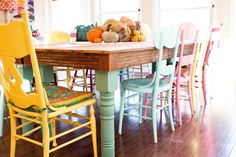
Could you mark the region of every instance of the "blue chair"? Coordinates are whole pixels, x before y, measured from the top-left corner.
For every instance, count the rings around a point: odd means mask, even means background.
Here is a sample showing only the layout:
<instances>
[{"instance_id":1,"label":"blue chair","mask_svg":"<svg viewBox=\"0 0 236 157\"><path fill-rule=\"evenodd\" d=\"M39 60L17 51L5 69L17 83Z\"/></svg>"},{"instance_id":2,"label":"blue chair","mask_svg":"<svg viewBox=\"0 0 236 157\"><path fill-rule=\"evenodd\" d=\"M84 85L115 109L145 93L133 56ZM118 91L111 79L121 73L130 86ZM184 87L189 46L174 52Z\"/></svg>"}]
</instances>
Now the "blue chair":
<instances>
[{"instance_id":1,"label":"blue chair","mask_svg":"<svg viewBox=\"0 0 236 157\"><path fill-rule=\"evenodd\" d=\"M143 119L148 119L152 120L153 128L154 139L154 143L157 143L157 128L156 115L156 111L161 110L167 108L168 110L170 123L172 131L174 131L174 124L172 114L172 98L171 100L172 92L172 87L174 76L178 47L179 35L178 30L174 28L169 26L170 27L164 27L159 30L156 34L154 38L154 43L155 47L159 50L158 57L157 55L158 60L156 63L156 70L153 78L141 78L124 80L121 84L121 103L120 107L119 128L119 134L122 135L122 129L123 117L124 115L129 116L138 117L141 123ZM169 48L174 48L174 52L171 65L162 65L162 59L163 51L164 47ZM127 91L137 92L140 96L140 100L138 104L126 104L127 100L125 95ZM143 95L148 93L152 95L152 105L148 106L143 104ZM167 92L166 103L162 106L157 105L159 100L160 96L159 96L161 92ZM143 108L148 108L152 110L152 116L148 117L144 117L142 111L143 113ZM139 108L139 115L135 115L126 111L134 107Z\"/></svg>"}]
</instances>

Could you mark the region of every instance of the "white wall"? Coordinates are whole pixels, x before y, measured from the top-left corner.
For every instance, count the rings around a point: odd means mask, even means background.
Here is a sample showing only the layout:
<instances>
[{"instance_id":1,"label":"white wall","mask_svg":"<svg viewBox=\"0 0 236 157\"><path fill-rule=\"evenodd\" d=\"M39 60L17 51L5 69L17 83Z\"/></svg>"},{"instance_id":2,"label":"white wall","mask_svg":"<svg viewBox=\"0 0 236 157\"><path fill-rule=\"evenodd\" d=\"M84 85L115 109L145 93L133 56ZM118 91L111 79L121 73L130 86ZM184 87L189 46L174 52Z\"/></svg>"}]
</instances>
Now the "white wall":
<instances>
[{"instance_id":1,"label":"white wall","mask_svg":"<svg viewBox=\"0 0 236 157\"><path fill-rule=\"evenodd\" d=\"M227 37L229 35L230 31L230 12L231 4L231 0L214 0L213 3L215 4L215 8L213 8L213 24L216 24L223 23L222 32L222 37Z\"/></svg>"},{"instance_id":2,"label":"white wall","mask_svg":"<svg viewBox=\"0 0 236 157\"><path fill-rule=\"evenodd\" d=\"M155 28L154 24L155 26L155 22L154 22L155 20L153 15L154 13L154 8L155 0L140 0L141 5L140 8L141 9L140 16L140 20L143 24L144 23L148 24L151 28L152 32L153 32Z\"/></svg>"}]
</instances>

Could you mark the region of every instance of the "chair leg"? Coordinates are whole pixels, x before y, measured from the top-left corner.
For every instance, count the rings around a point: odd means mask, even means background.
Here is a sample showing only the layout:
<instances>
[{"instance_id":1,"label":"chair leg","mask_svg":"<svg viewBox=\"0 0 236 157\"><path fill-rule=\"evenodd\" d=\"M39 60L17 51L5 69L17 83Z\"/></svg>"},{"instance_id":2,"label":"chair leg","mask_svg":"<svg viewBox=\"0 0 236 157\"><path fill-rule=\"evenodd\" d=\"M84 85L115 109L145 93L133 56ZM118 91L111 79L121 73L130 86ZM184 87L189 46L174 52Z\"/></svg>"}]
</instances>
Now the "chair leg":
<instances>
[{"instance_id":1,"label":"chair leg","mask_svg":"<svg viewBox=\"0 0 236 157\"><path fill-rule=\"evenodd\" d=\"M207 94L206 90L205 77L205 71L203 67L202 76L202 87L204 99L204 104L206 107L207 103L207 95L205 94Z\"/></svg>"},{"instance_id":2,"label":"chair leg","mask_svg":"<svg viewBox=\"0 0 236 157\"><path fill-rule=\"evenodd\" d=\"M52 129L51 127L52 131L51 129L52 133L52 136L55 137L56 135L56 123L54 119L52 119L52 124L51 122ZM57 138L53 139L53 147L56 147L57 145L56 139Z\"/></svg>"},{"instance_id":3,"label":"chair leg","mask_svg":"<svg viewBox=\"0 0 236 157\"><path fill-rule=\"evenodd\" d=\"M143 65L141 63L140 68L141 78L143 78Z\"/></svg>"},{"instance_id":4,"label":"chair leg","mask_svg":"<svg viewBox=\"0 0 236 157\"><path fill-rule=\"evenodd\" d=\"M172 93L172 89L169 89L167 95L168 93L167 100L168 107L168 111L170 123L170 125L173 132L175 130L174 125L172 111L172 99L171 101Z\"/></svg>"},{"instance_id":5,"label":"chair leg","mask_svg":"<svg viewBox=\"0 0 236 157\"><path fill-rule=\"evenodd\" d=\"M92 69L89 69L90 73L90 91L93 92L93 87L94 89L93 84L93 76Z\"/></svg>"},{"instance_id":6,"label":"chair leg","mask_svg":"<svg viewBox=\"0 0 236 157\"><path fill-rule=\"evenodd\" d=\"M144 96L144 105L146 106L150 106L149 102L150 100L148 97L151 95L149 93L145 93ZM148 108L145 108L144 111L144 117L147 117L147 114Z\"/></svg>"},{"instance_id":7,"label":"chair leg","mask_svg":"<svg viewBox=\"0 0 236 157\"><path fill-rule=\"evenodd\" d=\"M75 84L75 78L77 75L78 71L76 70L75 69L74 76L74 77L71 84L71 88L72 90Z\"/></svg>"},{"instance_id":8,"label":"chair leg","mask_svg":"<svg viewBox=\"0 0 236 157\"><path fill-rule=\"evenodd\" d=\"M42 116L42 120L43 136L43 157L49 157L49 151L50 147L49 142L50 144L49 137L50 139L49 130L47 115L47 111L43 111Z\"/></svg>"},{"instance_id":9,"label":"chair leg","mask_svg":"<svg viewBox=\"0 0 236 157\"><path fill-rule=\"evenodd\" d=\"M126 90L121 90L121 100L120 107L119 122L119 131L118 132L121 136L122 132L122 128L123 120L124 109L125 103L124 105L125 101L125 96Z\"/></svg>"},{"instance_id":10,"label":"chair leg","mask_svg":"<svg viewBox=\"0 0 236 157\"><path fill-rule=\"evenodd\" d=\"M202 106L203 108L203 95L202 97L203 94L199 88L199 100L200 104L199 102L201 108Z\"/></svg>"},{"instance_id":11,"label":"chair leg","mask_svg":"<svg viewBox=\"0 0 236 157\"><path fill-rule=\"evenodd\" d=\"M87 80L86 71L87 70L83 69L83 73L84 87L83 88L85 88L86 93L88 90ZM84 90L85 89L83 89L83 90Z\"/></svg>"},{"instance_id":12,"label":"chair leg","mask_svg":"<svg viewBox=\"0 0 236 157\"><path fill-rule=\"evenodd\" d=\"M94 157L97 157L98 156L97 151L97 143L96 128L96 122L94 114L94 110L93 105L90 105L89 109L90 115L91 127L92 137L92 141L93 147Z\"/></svg>"},{"instance_id":13,"label":"chair leg","mask_svg":"<svg viewBox=\"0 0 236 157\"><path fill-rule=\"evenodd\" d=\"M4 97L2 92L1 90L0 97L0 101L1 99L0 104L0 137L4 136L3 135L3 130L4 116L4 102L3 98L4 100L3 96Z\"/></svg>"},{"instance_id":14,"label":"chair leg","mask_svg":"<svg viewBox=\"0 0 236 157\"><path fill-rule=\"evenodd\" d=\"M196 111L196 104L195 93L196 95L195 88L194 84L195 86L194 81L194 80L192 80L191 87L191 93L193 94L190 95L192 99L192 104L194 111L195 113Z\"/></svg>"},{"instance_id":15,"label":"chair leg","mask_svg":"<svg viewBox=\"0 0 236 157\"><path fill-rule=\"evenodd\" d=\"M139 109L139 114L140 118L139 119L139 123L141 124L143 120L142 115L143 117L143 93L140 93L139 96L139 100L140 104Z\"/></svg>"},{"instance_id":16,"label":"chair leg","mask_svg":"<svg viewBox=\"0 0 236 157\"><path fill-rule=\"evenodd\" d=\"M178 83L176 83L176 84L175 99L178 113L176 114L178 114L179 124L180 125L182 125L182 115L181 111L183 110L181 110L180 99L180 95L179 91L180 93L180 88Z\"/></svg>"},{"instance_id":17,"label":"chair leg","mask_svg":"<svg viewBox=\"0 0 236 157\"><path fill-rule=\"evenodd\" d=\"M157 128L156 113L156 108L157 100L157 96L153 96L152 105L152 117L153 131L154 139L154 143L157 143Z\"/></svg>"},{"instance_id":18,"label":"chair leg","mask_svg":"<svg viewBox=\"0 0 236 157\"><path fill-rule=\"evenodd\" d=\"M194 110L192 96L193 95L191 87L192 85L190 81L189 81L187 85L188 95L191 112L192 117L194 114Z\"/></svg>"},{"instance_id":19,"label":"chair leg","mask_svg":"<svg viewBox=\"0 0 236 157\"><path fill-rule=\"evenodd\" d=\"M10 153L10 157L15 157L16 143L16 136L15 138L16 132L16 119L13 115L15 114L15 110L14 112L10 104L8 106L10 115L11 119L10 117L11 127L11 140Z\"/></svg>"},{"instance_id":20,"label":"chair leg","mask_svg":"<svg viewBox=\"0 0 236 157\"><path fill-rule=\"evenodd\" d=\"M70 88L70 82L71 78L70 75L70 71L69 67L67 67L66 72L66 78L67 88Z\"/></svg>"}]
</instances>

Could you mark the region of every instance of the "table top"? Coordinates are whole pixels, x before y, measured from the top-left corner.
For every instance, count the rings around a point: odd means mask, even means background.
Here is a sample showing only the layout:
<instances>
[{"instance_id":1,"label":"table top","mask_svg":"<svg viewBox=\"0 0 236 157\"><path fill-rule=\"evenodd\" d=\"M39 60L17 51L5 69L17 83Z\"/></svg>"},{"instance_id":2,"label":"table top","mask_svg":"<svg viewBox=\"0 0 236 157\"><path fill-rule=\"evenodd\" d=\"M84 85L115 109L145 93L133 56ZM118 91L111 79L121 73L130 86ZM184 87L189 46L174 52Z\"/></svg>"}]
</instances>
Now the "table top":
<instances>
[{"instance_id":1,"label":"table top","mask_svg":"<svg viewBox=\"0 0 236 157\"><path fill-rule=\"evenodd\" d=\"M62 52L68 52L87 53L106 54L117 53L121 52L134 51L138 51L142 50L153 49L155 48L153 42L151 41L147 41L145 42L127 42L107 43L98 43L84 42L64 43L56 43L44 44L40 44L36 45L36 48L37 52L46 52L44 51L51 52L59 51Z\"/></svg>"},{"instance_id":2,"label":"table top","mask_svg":"<svg viewBox=\"0 0 236 157\"><path fill-rule=\"evenodd\" d=\"M85 69L91 69L107 71L111 71L118 70L124 68L141 64L149 63L154 62L158 59L158 50L154 46L153 42L149 41L144 42L129 42L107 43L94 43L86 42L64 43L40 44L36 44L36 52L39 64L45 64L55 66L62 66L78 68ZM163 54L163 60L170 58L173 56L174 49L165 48ZM193 44L186 44L184 51L184 56L192 53ZM22 59L20 63L26 64L30 62L29 58L25 57L27 58Z\"/></svg>"}]
</instances>

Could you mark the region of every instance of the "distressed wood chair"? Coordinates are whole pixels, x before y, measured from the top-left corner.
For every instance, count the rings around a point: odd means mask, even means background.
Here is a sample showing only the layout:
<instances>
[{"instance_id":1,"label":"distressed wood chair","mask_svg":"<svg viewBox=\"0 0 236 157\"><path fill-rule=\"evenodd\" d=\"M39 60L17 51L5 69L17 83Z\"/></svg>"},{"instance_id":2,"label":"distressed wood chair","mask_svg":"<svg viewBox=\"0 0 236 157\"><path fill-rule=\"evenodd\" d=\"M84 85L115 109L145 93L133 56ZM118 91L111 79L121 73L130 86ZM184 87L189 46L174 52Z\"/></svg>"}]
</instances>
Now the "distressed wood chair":
<instances>
[{"instance_id":1,"label":"distressed wood chair","mask_svg":"<svg viewBox=\"0 0 236 157\"><path fill-rule=\"evenodd\" d=\"M2 85L9 109L11 126L11 144L10 157L15 157L16 141L21 139L43 147L43 157L49 157L49 154L59 149L88 136L92 136L93 149L94 153L94 157L97 157L96 126L95 121L93 104L96 104L96 99L92 98L93 94L89 92L79 92L73 91L67 88L56 86L50 86L43 88L40 75L38 63L34 47L32 41L29 23L28 20L28 13L24 10L21 12L22 20L12 21L9 25L0 25L0 59L4 65L0 70L0 82ZM23 80L15 65L15 59L21 58L28 55L29 55L31 60L33 72L36 84L36 90L29 93L24 92L21 86L23 81ZM58 145L57 146L56 139L60 138L81 128L85 128L88 130L81 135L62 144ZM55 121L60 121L72 125L73 127L56 135ZM42 129L42 142L32 139L27 136L41 129ZM85 123L79 123L75 121L59 118L62 114L83 119L85 119ZM71 112L77 109L83 108L84 107L89 107L89 116L81 115ZM32 123L37 125L33 129L25 133L21 134L18 130ZM16 119L23 119L27 121L20 125L16 123ZM50 136L49 126L51 126L52 135ZM53 148L50 148L50 143L53 142Z\"/></svg>"},{"instance_id":2,"label":"distressed wood chair","mask_svg":"<svg viewBox=\"0 0 236 157\"><path fill-rule=\"evenodd\" d=\"M124 115L138 117L141 123L141 119L148 119L152 120L153 128L154 139L154 143L157 143L157 132L156 111L168 108L169 117L171 128L174 132L174 126L172 114L172 99L171 101L172 93L172 87L174 76L176 61L178 49L178 44L179 36L178 32L175 28L171 27L164 27L159 30L155 36L154 41L154 45L159 51L158 60L156 64L157 69L155 73L153 78L141 78L124 80L121 84L121 92L122 90L121 97L120 113L119 122L119 134L122 134L122 129L123 117ZM174 52L172 60L172 64L165 66L162 65L162 61L163 49L165 47L170 48L174 48ZM126 91L130 91L140 93L141 99L138 104L125 104L126 100L125 95ZM143 105L143 95L147 93L151 93L152 97L152 106ZM160 93L165 91L168 93L167 96L166 103L162 106L157 105L160 97ZM143 108L147 108L151 109L152 113L152 117L145 117L142 112ZM139 115L135 115L128 112L129 109L134 107L139 108Z\"/></svg>"}]
</instances>

